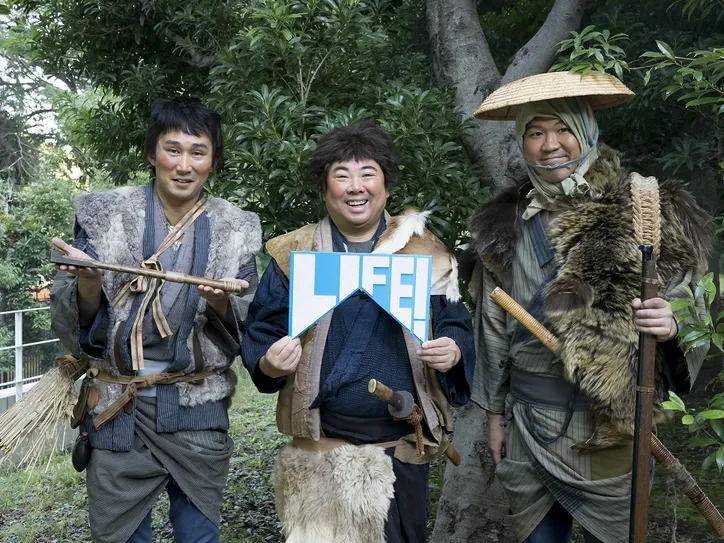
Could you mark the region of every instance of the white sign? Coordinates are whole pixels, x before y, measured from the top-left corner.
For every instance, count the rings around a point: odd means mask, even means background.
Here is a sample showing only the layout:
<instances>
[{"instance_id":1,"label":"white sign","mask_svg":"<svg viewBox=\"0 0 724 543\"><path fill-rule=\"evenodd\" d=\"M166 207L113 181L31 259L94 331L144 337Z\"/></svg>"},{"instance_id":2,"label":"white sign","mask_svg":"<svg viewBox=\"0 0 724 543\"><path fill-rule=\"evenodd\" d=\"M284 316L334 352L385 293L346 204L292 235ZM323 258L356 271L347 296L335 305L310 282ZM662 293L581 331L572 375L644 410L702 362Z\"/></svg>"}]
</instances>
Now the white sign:
<instances>
[{"instance_id":1,"label":"white sign","mask_svg":"<svg viewBox=\"0 0 724 543\"><path fill-rule=\"evenodd\" d=\"M359 290L364 292L409 331L422 342L427 341L429 325L429 300L431 284L432 257L427 255L396 255L368 253L300 252L291 252L289 315L289 335L294 338L298 336L350 296Z\"/></svg>"}]
</instances>

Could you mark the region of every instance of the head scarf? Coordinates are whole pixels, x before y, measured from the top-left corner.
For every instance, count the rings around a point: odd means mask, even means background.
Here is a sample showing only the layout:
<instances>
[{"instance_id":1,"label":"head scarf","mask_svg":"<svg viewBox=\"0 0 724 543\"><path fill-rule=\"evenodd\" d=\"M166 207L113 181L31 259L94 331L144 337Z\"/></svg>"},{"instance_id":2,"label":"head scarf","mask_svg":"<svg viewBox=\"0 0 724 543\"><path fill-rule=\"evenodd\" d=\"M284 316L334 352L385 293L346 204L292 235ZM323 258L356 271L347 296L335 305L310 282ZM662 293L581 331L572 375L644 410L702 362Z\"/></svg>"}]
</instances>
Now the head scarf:
<instances>
[{"instance_id":1,"label":"head scarf","mask_svg":"<svg viewBox=\"0 0 724 543\"><path fill-rule=\"evenodd\" d=\"M581 154L577 159L550 166L533 164L525 161L529 177L534 187L527 196L532 199L522 217L528 220L543 209L554 211L562 199L586 193L590 187L584 177L597 156L596 148L599 132L597 123L590 105L583 98L561 98L518 105L516 120L516 140L523 154L523 138L528 122L537 117L558 119L570 129L578 141ZM578 164L571 175L558 183L551 183L542 177L540 170L566 167L573 164Z\"/></svg>"}]
</instances>

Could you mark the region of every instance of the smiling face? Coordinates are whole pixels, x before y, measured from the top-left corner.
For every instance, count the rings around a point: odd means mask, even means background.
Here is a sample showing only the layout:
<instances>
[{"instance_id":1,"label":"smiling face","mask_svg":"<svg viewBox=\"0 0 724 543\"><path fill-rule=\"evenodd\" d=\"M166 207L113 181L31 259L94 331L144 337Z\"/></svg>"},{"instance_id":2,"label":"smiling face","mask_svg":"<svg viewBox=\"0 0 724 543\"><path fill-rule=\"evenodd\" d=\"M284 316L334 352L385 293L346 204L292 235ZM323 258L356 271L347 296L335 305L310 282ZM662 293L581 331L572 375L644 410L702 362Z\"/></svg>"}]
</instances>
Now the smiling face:
<instances>
[{"instance_id":1,"label":"smiling face","mask_svg":"<svg viewBox=\"0 0 724 543\"><path fill-rule=\"evenodd\" d=\"M560 119L536 117L529 122L523 137L523 153L526 160L531 164L548 166L577 159L581 154L579 142L569 128ZM544 179L551 183L558 183L571 175L579 163L574 163L567 167L552 169L536 169Z\"/></svg>"},{"instance_id":2,"label":"smiling face","mask_svg":"<svg viewBox=\"0 0 724 543\"><path fill-rule=\"evenodd\" d=\"M149 156L148 160L156 169L156 188L160 198L164 204L182 211L189 209L195 204L209 175L213 170L213 152L211 140L207 135L196 136L182 132L175 131L165 133L160 136L156 145L155 156Z\"/></svg>"},{"instance_id":3,"label":"smiling face","mask_svg":"<svg viewBox=\"0 0 724 543\"><path fill-rule=\"evenodd\" d=\"M385 185L385 180L380 166L375 160L366 159L335 162L329 168L324 199L330 217L342 234L350 241L366 241L372 238L379 224L380 218L385 208L389 193Z\"/></svg>"}]
</instances>

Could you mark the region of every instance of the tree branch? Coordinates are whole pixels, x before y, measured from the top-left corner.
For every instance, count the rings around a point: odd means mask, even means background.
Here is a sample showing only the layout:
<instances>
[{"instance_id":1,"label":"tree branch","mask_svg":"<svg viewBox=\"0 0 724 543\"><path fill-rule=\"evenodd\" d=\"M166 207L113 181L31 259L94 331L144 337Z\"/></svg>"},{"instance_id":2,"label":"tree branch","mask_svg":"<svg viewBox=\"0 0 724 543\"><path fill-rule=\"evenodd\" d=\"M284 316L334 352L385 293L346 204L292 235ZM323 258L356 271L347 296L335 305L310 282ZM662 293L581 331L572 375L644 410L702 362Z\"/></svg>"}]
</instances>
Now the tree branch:
<instances>
[{"instance_id":1,"label":"tree branch","mask_svg":"<svg viewBox=\"0 0 724 543\"><path fill-rule=\"evenodd\" d=\"M199 52L194 47L189 47L190 43L188 40L166 28L162 28L162 33L165 37L175 44L175 47L190 57L184 59L187 63L197 68L204 69L213 65L219 59L219 54L215 53L206 55Z\"/></svg>"},{"instance_id":2,"label":"tree branch","mask_svg":"<svg viewBox=\"0 0 724 543\"><path fill-rule=\"evenodd\" d=\"M55 110L51 108L43 108L45 109L40 109L21 116L20 118L25 121L35 116L47 113L51 113Z\"/></svg>"},{"instance_id":3,"label":"tree branch","mask_svg":"<svg viewBox=\"0 0 724 543\"><path fill-rule=\"evenodd\" d=\"M585 8L586 0L556 0L550 12L543 25L533 37L517 52L507 69L501 81L501 85L528 76L546 72L554 62L559 42L569 37L570 30L578 28Z\"/></svg>"},{"instance_id":4,"label":"tree branch","mask_svg":"<svg viewBox=\"0 0 724 543\"><path fill-rule=\"evenodd\" d=\"M433 53L433 67L438 78L449 82L455 87L455 102L465 116L470 116L491 90L497 86L500 76L481 28L474 0L427 0L427 25Z\"/></svg>"},{"instance_id":5,"label":"tree branch","mask_svg":"<svg viewBox=\"0 0 724 543\"><path fill-rule=\"evenodd\" d=\"M455 103L464 118L469 118L488 95L492 91L501 85L526 76L547 71L554 61L557 44L566 37L568 32L579 27L586 0L556 0L544 24L531 40L517 52L503 78L498 71L481 27L475 0L427 0L427 19L435 72L439 79L451 83L455 89ZM475 128L462 135L468 153L483 167L483 181L499 188L513 185L523 173L522 162L515 140L513 122L479 121Z\"/></svg>"}]
</instances>

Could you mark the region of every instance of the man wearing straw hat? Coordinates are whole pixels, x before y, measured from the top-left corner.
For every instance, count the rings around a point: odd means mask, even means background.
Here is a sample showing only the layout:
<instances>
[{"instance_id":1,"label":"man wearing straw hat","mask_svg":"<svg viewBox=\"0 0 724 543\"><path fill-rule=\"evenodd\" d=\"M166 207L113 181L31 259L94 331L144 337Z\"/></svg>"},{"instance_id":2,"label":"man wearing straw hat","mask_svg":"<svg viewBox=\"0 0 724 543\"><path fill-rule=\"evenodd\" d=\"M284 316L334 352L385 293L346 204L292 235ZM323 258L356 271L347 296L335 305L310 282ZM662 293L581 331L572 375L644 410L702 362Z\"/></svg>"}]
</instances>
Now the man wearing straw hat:
<instances>
[{"instance_id":1,"label":"man wearing straw hat","mask_svg":"<svg viewBox=\"0 0 724 543\"><path fill-rule=\"evenodd\" d=\"M665 182L652 192L660 199L659 296L641 303L639 299L641 267L631 209L631 182L637 174L622 168L619 153L601 144L594 110L629 102L633 94L616 78L594 72L582 78L580 74L561 72L538 75L508 84L490 95L476 113L477 118L515 121L516 140L526 165L527 177L519 187L500 196L477 211L470 221L476 262L470 286L476 305L477 366L472 399L487 411L489 449L510 504L511 522L517 540L533 543L570 541L573 517L582 525L586 542L618 543L628 539L638 332L653 334L658 342L654 419L661 421L661 403L668 389L687 392L703 361L705 349L697 349L684 356L675 339L678 326L668 300L687 297L686 292L706 270L709 237L705 215L679 183ZM488 297L499 286L560 338L562 349L555 355ZM613 424L614 413L626 413L626 423Z\"/></svg>"},{"instance_id":2,"label":"man wearing straw hat","mask_svg":"<svg viewBox=\"0 0 724 543\"><path fill-rule=\"evenodd\" d=\"M54 244L73 258L91 257L101 261L215 279L229 278L245 289L239 296L217 289L73 266L61 266L51 292L52 327L72 354L90 361L74 417L93 446L86 478L92 541L102 543L151 542L151 507L164 490L169 494L171 522L177 542L219 542L220 511L233 443L227 435L229 421L227 412L236 382L230 363L240 352L241 333L256 281L255 253L261 248L259 217L217 198L202 198L203 185L221 160L223 143L220 116L193 98L154 101L144 150L155 176L145 187L124 187L101 193L84 193L75 198L76 236L72 247L56 238Z\"/></svg>"}]
</instances>

